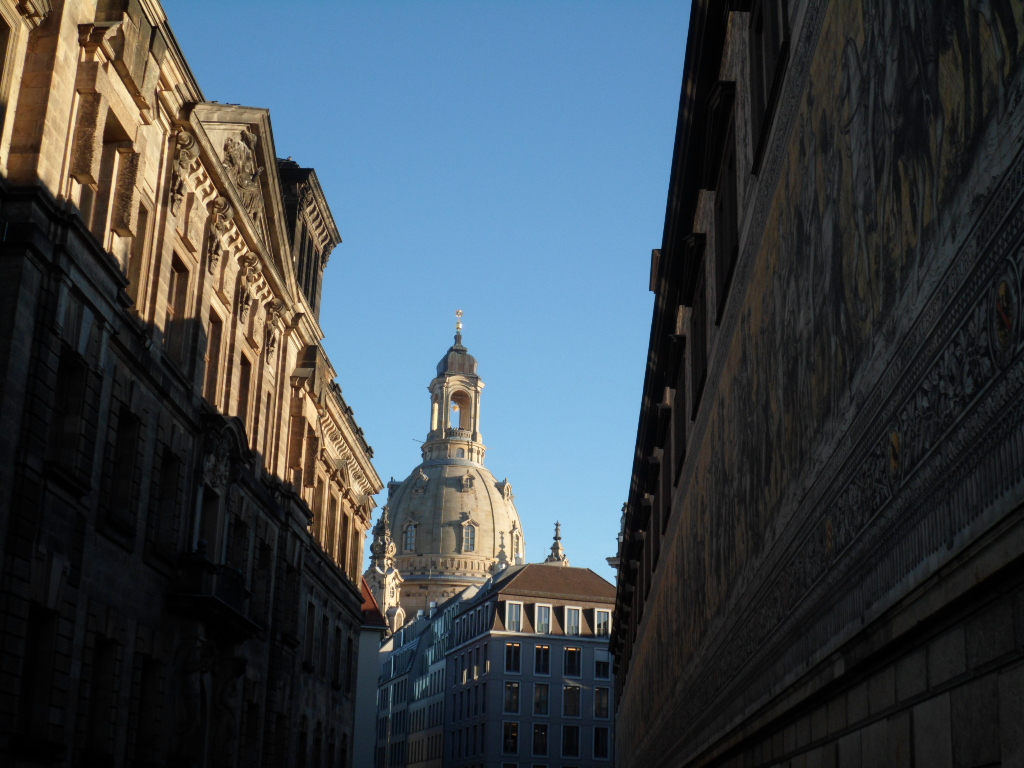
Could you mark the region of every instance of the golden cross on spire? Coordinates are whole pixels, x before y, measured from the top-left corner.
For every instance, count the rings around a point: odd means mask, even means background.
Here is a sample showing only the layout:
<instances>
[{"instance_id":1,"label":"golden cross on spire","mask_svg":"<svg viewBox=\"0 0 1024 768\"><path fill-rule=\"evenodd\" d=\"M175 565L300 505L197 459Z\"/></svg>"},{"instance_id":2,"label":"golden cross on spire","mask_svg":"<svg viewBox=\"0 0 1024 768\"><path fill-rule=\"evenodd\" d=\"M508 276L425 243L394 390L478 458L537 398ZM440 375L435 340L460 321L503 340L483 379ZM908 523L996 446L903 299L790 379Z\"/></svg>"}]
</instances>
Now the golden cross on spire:
<instances>
[{"instance_id":1,"label":"golden cross on spire","mask_svg":"<svg viewBox=\"0 0 1024 768\"><path fill-rule=\"evenodd\" d=\"M463 316L463 312L461 309L457 309L455 313L457 319L456 328L456 332L461 334L462 328L462 323L461 319Z\"/></svg>"}]
</instances>

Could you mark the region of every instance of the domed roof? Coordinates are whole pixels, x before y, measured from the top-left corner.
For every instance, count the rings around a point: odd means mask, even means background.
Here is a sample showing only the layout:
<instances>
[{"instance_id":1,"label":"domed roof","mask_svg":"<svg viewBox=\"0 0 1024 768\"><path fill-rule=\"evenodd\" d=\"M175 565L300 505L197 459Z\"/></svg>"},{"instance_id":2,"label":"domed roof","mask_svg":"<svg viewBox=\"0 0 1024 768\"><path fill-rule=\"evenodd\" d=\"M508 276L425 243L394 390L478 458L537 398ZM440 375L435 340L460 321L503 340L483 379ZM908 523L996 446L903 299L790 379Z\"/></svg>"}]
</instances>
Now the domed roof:
<instances>
[{"instance_id":1,"label":"domed roof","mask_svg":"<svg viewBox=\"0 0 1024 768\"><path fill-rule=\"evenodd\" d=\"M426 461L417 466L406 480L392 486L387 504L398 551L396 558L400 572L409 573L419 570L412 561L425 556L454 557L480 561L481 575L485 577L490 566L498 557L502 543L509 562L514 562L515 555L524 556L524 543L520 519L514 504L511 485L507 480L498 481L485 466L468 460L446 459ZM471 525L474 533L468 538L463 530ZM406 533L410 526L416 527L413 536Z\"/></svg>"},{"instance_id":2,"label":"domed roof","mask_svg":"<svg viewBox=\"0 0 1024 768\"><path fill-rule=\"evenodd\" d=\"M455 335L455 342L440 361L437 366L437 376L443 376L448 373L476 374L478 365L476 360L462 344L462 337L460 332Z\"/></svg>"}]
</instances>

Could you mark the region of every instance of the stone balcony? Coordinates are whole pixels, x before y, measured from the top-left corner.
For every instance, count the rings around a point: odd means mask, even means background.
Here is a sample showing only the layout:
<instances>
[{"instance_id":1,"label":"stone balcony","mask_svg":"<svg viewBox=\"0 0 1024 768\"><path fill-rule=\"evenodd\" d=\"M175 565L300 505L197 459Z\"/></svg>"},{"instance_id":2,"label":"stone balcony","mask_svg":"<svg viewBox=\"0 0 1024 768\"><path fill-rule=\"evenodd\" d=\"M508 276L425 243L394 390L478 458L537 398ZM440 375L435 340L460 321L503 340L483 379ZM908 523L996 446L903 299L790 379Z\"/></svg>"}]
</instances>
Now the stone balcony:
<instances>
[{"instance_id":1,"label":"stone balcony","mask_svg":"<svg viewBox=\"0 0 1024 768\"><path fill-rule=\"evenodd\" d=\"M169 595L170 603L180 610L196 615L212 626L229 634L248 637L263 628L249 617L248 605L250 594L245 586L244 575L237 569L221 564L212 563L198 552L183 556L178 565L177 575Z\"/></svg>"}]
</instances>

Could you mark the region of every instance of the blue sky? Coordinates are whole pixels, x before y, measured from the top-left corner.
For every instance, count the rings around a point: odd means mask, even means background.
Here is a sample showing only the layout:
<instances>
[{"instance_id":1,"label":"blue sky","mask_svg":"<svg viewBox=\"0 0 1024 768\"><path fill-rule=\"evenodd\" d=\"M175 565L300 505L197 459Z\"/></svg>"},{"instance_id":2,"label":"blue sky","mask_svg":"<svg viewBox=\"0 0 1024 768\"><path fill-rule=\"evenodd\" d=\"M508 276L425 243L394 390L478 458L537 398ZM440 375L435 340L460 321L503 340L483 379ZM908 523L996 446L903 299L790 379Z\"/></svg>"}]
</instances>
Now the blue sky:
<instances>
[{"instance_id":1,"label":"blue sky","mask_svg":"<svg viewBox=\"0 0 1024 768\"><path fill-rule=\"evenodd\" d=\"M532 562L544 559L557 518L572 564L615 578L603 558L615 554L620 508L628 492L653 300L647 289L650 250L660 246L689 12L685 0L408 2L271 2L267 0L163 0L174 31L208 99L270 108L277 152L316 169L344 241L334 252L326 273L321 321L344 394L375 451L375 465L383 480L406 478L418 462L429 419L428 384L454 333L454 310L464 310L464 342L478 360L485 384L480 418L490 470L512 482Z\"/></svg>"}]
</instances>

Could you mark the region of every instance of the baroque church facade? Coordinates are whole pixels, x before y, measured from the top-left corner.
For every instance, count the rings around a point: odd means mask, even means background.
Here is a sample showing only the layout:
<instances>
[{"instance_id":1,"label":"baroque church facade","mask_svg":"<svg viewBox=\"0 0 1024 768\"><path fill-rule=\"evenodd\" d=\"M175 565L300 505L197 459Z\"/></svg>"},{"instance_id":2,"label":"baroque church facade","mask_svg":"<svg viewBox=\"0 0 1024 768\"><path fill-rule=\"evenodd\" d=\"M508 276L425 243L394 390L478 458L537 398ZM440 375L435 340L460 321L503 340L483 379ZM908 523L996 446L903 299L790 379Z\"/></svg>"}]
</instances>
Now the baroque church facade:
<instances>
[{"instance_id":1,"label":"baroque church facade","mask_svg":"<svg viewBox=\"0 0 1024 768\"><path fill-rule=\"evenodd\" d=\"M442 603L471 585L481 586L501 566L525 563L525 538L514 500L511 483L506 479L499 481L484 464L486 449L482 438L480 408L484 383L478 373L478 363L462 342L462 322L458 321L454 343L438 363L435 377L430 383L430 428L422 448L422 461L403 482L392 480L388 483L388 498L371 549L371 565L365 575L385 614L401 608L403 617Z\"/></svg>"},{"instance_id":2,"label":"baroque church facade","mask_svg":"<svg viewBox=\"0 0 1024 768\"><path fill-rule=\"evenodd\" d=\"M314 170L277 156L268 110L207 102L156 0L0 0L0 100L0 425L0 633L5 640L0 672L0 765L345 766L353 744L354 680L361 619L361 558L376 493L383 489L367 445L323 348L319 316L322 274L341 237Z\"/></svg>"}]
</instances>

